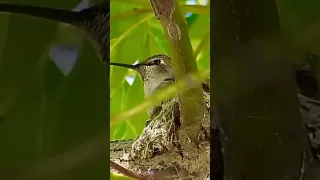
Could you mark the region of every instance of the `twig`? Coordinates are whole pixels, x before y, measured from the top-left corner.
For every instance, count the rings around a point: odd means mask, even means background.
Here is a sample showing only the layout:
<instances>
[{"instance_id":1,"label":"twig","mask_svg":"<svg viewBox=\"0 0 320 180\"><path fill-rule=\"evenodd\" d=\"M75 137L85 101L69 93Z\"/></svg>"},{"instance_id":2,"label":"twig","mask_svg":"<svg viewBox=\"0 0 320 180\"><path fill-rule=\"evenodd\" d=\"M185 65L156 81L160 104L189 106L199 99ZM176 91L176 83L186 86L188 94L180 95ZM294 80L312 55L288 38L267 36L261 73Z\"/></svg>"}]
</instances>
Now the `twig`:
<instances>
[{"instance_id":1,"label":"twig","mask_svg":"<svg viewBox=\"0 0 320 180\"><path fill-rule=\"evenodd\" d=\"M136 173L125 168L110 160L110 168L111 168L119 172L124 175L135 179L141 180L145 180L148 179Z\"/></svg>"}]
</instances>

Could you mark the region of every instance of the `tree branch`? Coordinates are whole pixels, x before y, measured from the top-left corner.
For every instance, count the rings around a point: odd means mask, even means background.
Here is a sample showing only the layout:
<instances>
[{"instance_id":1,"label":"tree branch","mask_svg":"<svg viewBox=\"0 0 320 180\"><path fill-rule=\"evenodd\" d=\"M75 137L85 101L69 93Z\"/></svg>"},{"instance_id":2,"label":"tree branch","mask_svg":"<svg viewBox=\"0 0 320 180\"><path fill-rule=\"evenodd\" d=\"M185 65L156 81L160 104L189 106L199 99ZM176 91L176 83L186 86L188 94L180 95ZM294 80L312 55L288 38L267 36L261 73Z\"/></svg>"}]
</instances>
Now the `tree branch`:
<instances>
[{"instance_id":1,"label":"tree branch","mask_svg":"<svg viewBox=\"0 0 320 180\"><path fill-rule=\"evenodd\" d=\"M193 52L187 28L185 19L182 15L178 3L174 0L150 0L153 9L155 14L156 18L159 19L162 26L168 42L169 46L169 54L172 59L173 68L175 73L176 79L181 79L186 75L197 71L197 67L196 62L193 55ZM183 93L181 93L180 98L180 110L182 123L181 128L182 131L187 133L188 137L196 143L199 130L201 125L201 121L205 114L205 109L206 111L202 89L200 82L196 87Z\"/></svg>"}]
</instances>

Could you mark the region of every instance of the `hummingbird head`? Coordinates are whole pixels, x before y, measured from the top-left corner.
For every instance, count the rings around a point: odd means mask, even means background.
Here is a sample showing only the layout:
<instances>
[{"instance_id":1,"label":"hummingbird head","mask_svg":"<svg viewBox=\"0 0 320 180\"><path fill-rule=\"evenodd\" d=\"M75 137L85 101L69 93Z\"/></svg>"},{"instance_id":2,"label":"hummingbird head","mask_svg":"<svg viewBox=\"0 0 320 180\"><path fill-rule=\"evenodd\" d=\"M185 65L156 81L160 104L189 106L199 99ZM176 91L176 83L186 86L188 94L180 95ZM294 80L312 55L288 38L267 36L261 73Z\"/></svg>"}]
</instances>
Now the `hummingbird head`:
<instances>
[{"instance_id":1,"label":"hummingbird head","mask_svg":"<svg viewBox=\"0 0 320 180\"><path fill-rule=\"evenodd\" d=\"M131 65L116 63L110 63L110 65L120 66L123 67L132 69L136 71L139 75L141 79L144 83L144 87L145 97L146 97L154 93L162 87L167 85L175 81L174 75L171 62L171 58L165 55L159 54L160 55L155 55L150 57L144 61L140 63L135 65Z\"/></svg>"}]
</instances>

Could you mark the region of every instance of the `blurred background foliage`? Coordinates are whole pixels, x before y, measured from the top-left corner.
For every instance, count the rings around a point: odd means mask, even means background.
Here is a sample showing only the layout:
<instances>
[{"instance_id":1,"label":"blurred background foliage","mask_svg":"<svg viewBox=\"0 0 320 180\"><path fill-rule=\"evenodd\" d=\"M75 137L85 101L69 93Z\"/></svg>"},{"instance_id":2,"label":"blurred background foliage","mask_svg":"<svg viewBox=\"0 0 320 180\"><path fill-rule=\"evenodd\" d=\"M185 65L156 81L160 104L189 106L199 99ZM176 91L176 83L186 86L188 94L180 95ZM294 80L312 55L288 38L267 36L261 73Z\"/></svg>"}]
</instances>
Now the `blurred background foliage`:
<instances>
[{"instance_id":1,"label":"blurred background foliage","mask_svg":"<svg viewBox=\"0 0 320 180\"><path fill-rule=\"evenodd\" d=\"M101 64L95 51L78 30L71 26L57 22L23 15L0 13L0 115L3 119L0 123L0 179L10 179L11 175L21 173L41 162L43 166L36 167L32 172L37 172L37 178L34 173L29 173L31 179L104 179L108 178L109 156L107 149L103 154L90 154L88 158L84 159L86 152L72 158L68 156L58 160L61 156L79 149L83 146L90 146L98 134L109 131L109 96L108 75L105 65ZM37 0L24 1L20 0L2 0L0 3L13 3L74 10L78 11L98 2L86 0L82 1L76 0L49 0L45 1ZM48 157L53 158L50 163ZM58 165L50 164L54 161ZM104 143L108 143L107 137Z\"/></svg>"}]
</instances>

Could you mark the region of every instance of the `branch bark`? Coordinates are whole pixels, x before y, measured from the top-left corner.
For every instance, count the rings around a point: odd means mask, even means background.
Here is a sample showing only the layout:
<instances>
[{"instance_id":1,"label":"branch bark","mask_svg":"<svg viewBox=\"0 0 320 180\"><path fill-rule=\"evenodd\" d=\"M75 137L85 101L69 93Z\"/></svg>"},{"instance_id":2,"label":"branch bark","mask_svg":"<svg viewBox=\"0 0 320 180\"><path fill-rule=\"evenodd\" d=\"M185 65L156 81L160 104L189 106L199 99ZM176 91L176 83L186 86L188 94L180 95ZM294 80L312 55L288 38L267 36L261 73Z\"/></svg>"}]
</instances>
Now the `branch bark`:
<instances>
[{"instance_id":1,"label":"branch bark","mask_svg":"<svg viewBox=\"0 0 320 180\"><path fill-rule=\"evenodd\" d=\"M169 46L169 53L172 60L173 68L177 79L180 79L189 74L197 71L197 67L196 62L193 55L193 52L185 20L181 13L180 8L176 0L150 0L153 10L157 19L159 19L162 26L168 42ZM201 84L199 83L196 87L183 93L179 96L180 102L180 110L182 123L181 128L181 132L186 132L188 137L192 140L197 143L198 141L197 139L203 117L205 116L206 110Z\"/></svg>"}]
</instances>

